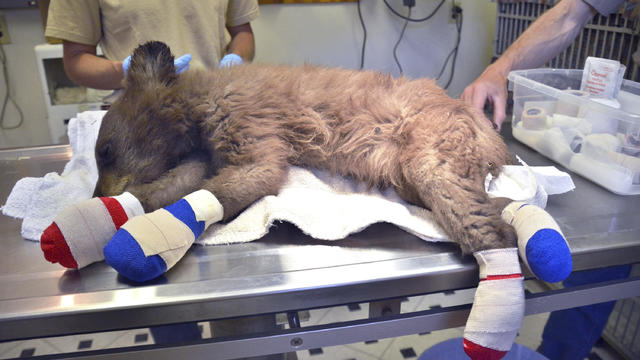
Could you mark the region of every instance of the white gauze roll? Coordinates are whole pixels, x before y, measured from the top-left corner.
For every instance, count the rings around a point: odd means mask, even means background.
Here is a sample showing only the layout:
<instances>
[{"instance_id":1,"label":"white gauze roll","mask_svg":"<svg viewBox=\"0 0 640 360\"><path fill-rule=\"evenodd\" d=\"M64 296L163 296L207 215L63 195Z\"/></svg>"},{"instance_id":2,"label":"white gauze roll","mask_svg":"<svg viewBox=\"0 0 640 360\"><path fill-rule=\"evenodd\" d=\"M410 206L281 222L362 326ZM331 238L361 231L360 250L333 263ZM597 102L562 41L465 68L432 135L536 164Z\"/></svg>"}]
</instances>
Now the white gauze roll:
<instances>
[{"instance_id":1,"label":"white gauze roll","mask_svg":"<svg viewBox=\"0 0 640 360\"><path fill-rule=\"evenodd\" d=\"M542 137L544 136L545 130L530 130L523 127L522 121L513 127L512 132L514 137L520 141L536 149L537 144L541 141Z\"/></svg>"},{"instance_id":2,"label":"white gauze roll","mask_svg":"<svg viewBox=\"0 0 640 360\"><path fill-rule=\"evenodd\" d=\"M586 122L590 125L592 133L602 133L617 134L618 120L613 115L614 109L596 103L590 102L581 106L579 112L579 117L584 118Z\"/></svg>"},{"instance_id":3,"label":"white gauze roll","mask_svg":"<svg viewBox=\"0 0 640 360\"><path fill-rule=\"evenodd\" d=\"M560 114L565 115L576 117L579 114L580 106L582 102L579 98L588 98L588 93L584 91L571 89L567 89L562 92L558 98L555 111Z\"/></svg>"},{"instance_id":4,"label":"white gauze roll","mask_svg":"<svg viewBox=\"0 0 640 360\"><path fill-rule=\"evenodd\" d=\"M592 158L606 163L610 162L609 153L612 152L618 152L622 143L620 141L617 137L610 134L590 134L585 137L584 140L581 153Z\"/></svg>"},{"instance_id":5,"label":"white gauze roll","mask_svg":"<svg viewBox=\"0 0 640 360\"><path fill-rule=\"evenodd\" d=\"M546 131L541 139L536 146L536 150L542 154L558 162L564 166L568 166L569 163L574 153L560 128L554 127Z\"/></svg>"},{"instance_id":6,"label":"white gauze roll","mask_svg":"<svg viewBox=\"0 0 640 360\"><path fill-rule=\"evenodd\" d=\"M594 161L594 158L585 154L577 154L571 158L569 169L570 169L595 182L616 193L626 195L632 193L632 190L634 174L628 169L610 161L606 162L602 161Z\"/></svg>"}]
</instances>

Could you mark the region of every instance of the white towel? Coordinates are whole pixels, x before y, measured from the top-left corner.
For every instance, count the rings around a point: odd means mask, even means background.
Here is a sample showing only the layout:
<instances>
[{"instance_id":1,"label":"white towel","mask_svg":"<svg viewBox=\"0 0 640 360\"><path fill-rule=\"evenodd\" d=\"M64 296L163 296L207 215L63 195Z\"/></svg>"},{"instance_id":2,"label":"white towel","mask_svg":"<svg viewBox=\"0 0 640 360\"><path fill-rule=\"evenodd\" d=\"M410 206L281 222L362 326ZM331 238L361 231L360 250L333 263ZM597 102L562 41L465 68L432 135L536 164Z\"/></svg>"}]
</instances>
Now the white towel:
<instances>
[{"instance_id":1,"label":"white towel","mask_svg":"<svg viewBox=\"0 0 640 360\"><path fill-rule=\"evenodd\" d=\"M286 182L278 195L265 197L257 201L228 224L214 224L196 242L204 245L246 242L258 239L265 235L275 221L285 221L293 223L304 232L317 239L333 240L341 239L374 223L381 222L392 223L425 240L438 241L448 241L442 230L433 220L429 211L406 203L392 190L367 189L365 185L339 176L331 176L330 172L291 167ZM95 142L104 111L91 111L81 113L69 122L69 134L73 155L62 174L51 173L42 178L26 178L18 181L2 210L4 214L23 219L22 236L28 239L38 241L42 233L60 211L71 204L91 198L97 179L97 170L94 155ZM547 166L544 171L524 165L507 168L497 179L488 178L485 185L490 196L504 196L545 206L547 193L552 194L572 190L574 186L568 174L557 171L550 172Z\"/></svg>"},{"instance_id":2,"label":"white towel","mask_svg":"<svg viewBox=\"0 0 640 360\"><path fill-rule=\"evenodd\" d=\"M100 124L105 111L88 111L79 114L70 120L68 126L68 133L72 150L72 156L61 174L53 172L47 174L41 178L26 177L18 181L12 190L2 210L4 215L23 219L21 233L23 237L30 240L39 241L41 235L45 228L51 224L57 214L63 209L77 202L88 199L92 196L98 176L94 153L95 144Z\"/></svg>"},{"instance_id":3,"label":"white towel","mask_svg":"<svg viewBox=\"0 0 640 360\"><path fill-rule=\"evenodd\" d=\"M204 245L246 242L261 238L266 234L273 223L277 221L286 221L294 224L304 232L317 239L330 240L342 239L352 233L362 230L373 223L382 222L389 222L425 240L440 241L448 241L444 233L431 217L430 211L404 202L393 190L381 191L375 188L368 190L364 184L338 176L332 176L328 171L310 170L292 166L288 173L287 180L277 196L266 196L253 204L232 221L227 224L214 224L195 242Z\"/></svg>"},{"instance_id":4,"label":"white towel","mask_svg":"<svg viewBox=\"0 0 640 360\"><path fill-rule=\"evenodd\" d=\"M213 224L195 243L206 245L248 242L260 238L266 234L275 221L285 221L293 223L304 232L314 238L326 240L337 240L359 231L374 223L381 222L391 223L425 240L434 241L450 241L437 223L433 220L431 212L423 208L406 203L392 190L367 189L365 185L340 176L333 176L327 171L314 170L292 167L289 171L285 184L277 196L267 196L254 203L236 218L227 224ZM523 165L505 166L499 177L494 179L489 174L484 185L490 197L506 197L536 205L542 208L546 207L547 195L572 191L575 187L569 175L551 166L539 167L530 167L519 159Z\"/></svg>"}]
</instances>

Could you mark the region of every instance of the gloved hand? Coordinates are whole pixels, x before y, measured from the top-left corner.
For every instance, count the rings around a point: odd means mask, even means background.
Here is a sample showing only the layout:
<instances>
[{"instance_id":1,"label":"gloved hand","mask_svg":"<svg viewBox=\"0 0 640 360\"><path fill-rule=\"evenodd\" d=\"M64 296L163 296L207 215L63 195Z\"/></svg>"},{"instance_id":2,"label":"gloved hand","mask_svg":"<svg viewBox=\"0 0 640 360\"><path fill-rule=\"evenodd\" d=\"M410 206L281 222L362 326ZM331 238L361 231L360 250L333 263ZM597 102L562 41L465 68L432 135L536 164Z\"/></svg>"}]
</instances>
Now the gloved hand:
<instances>
[{"instance_id":1,"label":"gloved hand","mask_svg":"<svg viewBox=\"0 0 640 360\"><path fill-rule=\"evenodd\" d=\"M179 57L174 60L174 65L177 75L189 68L189 64L192 58L191 54L186 54ZM122 65L125 77L130 66L131 56L130 54L123 62Z\"/></svg>"},{"instance_id":2,"label":"gloved hand","mask_svg":"<svg viewBox=\"0 0 640 360\"><path fill-rule=\"evenodd\" d=\"M232 53L225 55L221 60L219 64L219 68L229 67L237 65L241 65L245 63L244 62L240 56L236 54Z\"/></svg>"}]
</instances>

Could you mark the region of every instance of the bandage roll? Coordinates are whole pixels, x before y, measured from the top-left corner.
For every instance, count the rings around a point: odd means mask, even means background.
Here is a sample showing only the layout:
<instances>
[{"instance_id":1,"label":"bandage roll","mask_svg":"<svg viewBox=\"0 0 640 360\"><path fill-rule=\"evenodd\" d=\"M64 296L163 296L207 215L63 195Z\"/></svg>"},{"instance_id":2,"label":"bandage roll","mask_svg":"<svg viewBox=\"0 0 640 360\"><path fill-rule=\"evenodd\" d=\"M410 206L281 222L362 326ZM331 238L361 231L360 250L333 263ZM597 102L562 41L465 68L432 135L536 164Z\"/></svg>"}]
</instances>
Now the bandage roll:
<instances>
[{"instance_id":1,"label":"bandage roll","mask_svg":"<svg viewBox=\"0 0 640 360\"><path fill-rule=\"evenodd\" d=\"M608 155L609 159L617 164L627 168L633 172L640 174L640 157L630 156L622 153L614 152L609 152Z\"/></svg>"},{"instance_id":2,"label":"bandage roll","mask_svg":"<svg viewBox=\"0 0 640 360\"><path fill-rule=\"evenodd\" d=\"M542 154L558 162L564 166L568 166L571 158L574 154L562 131L558 128L551 128L545 132L535 149Z\"/></svg>"},{"instance_id":3,"label":"bandage roll","mask_svg":"<svg viewBox=\"0 0 640 360\"><path fill-rule=\"evenodd\" d=\"M547 113L545 109L541 107L530 107L523 110L522 117L522 121L524 129L533 130L539 130L547 128Z\"/></svg>"},{"instance_id":4,"label":"bandage roll","mask_svg":"<svg viewBox=\"0 0 640 360\"><path fill-rule=\"evenodd\" d=\"M621 108L625 111L633 114L640 115L640 96L626 91L620 90L618 94L617 99L621 105Z\"/></svg>"},{"instance_id":5,"label":"bandage roll","mask_svg":"<svg viewBox=\"0 0 640 360\"><path fill-rule=\"evenodd\" d=\"M522 125L522 121L512 128L512 132L514 137L521 142L530 146L535 149L537 145L540 141L544 135L545 131L543 130L531 130L525 129Z\"/></svg>"},{"instance_id":6,"label":"bandage roll","mask_svg":"<svg viewBox=\"0 0 640 360\"><path fill-rule=\"evenodd\" d=\"M609 153L618 151L620 147L620 140L615 136L608 134L592 134L585 137L581 153L593 159L607 163L609 162Z\"/></svg>"},{"instance_id":7,"label":"bandage roll","mask_svg":"<svg viewBox=\"0 0 640 360\"><path fill-rule=\"evenodd\" d=\"M618 120L613 115L614 110L598 104L596 103L586 103L579 109L579 117L584 118L591 128L591 133L601 133L616 134L618 130Z\"/></svg>"},{"instance_id":8,"label":"bandage roll","mask_svg":"<svg viewBox=\"0 0 640 360\"><path fill-rule=\"evenodd\" d=\"M634 194L633 183L634 174L628 168L611 162L594 161L592 157L581 154L577 154L571 158L569 169L570 169L595 182L609 190L617 194L626 195Z\"/></svg>"},{"instance_id":9,"label":"bandage roll","mask_svg":"<svg viewBox=\"0 0 640 360\"><path fill-rule=\"evenodd\" d=\"M623 140L622 152L627 155L636 157L640 157L640 131L637 130L631 133L627 133L624 137Z\"/></svg>"},{"instance_id":10,"label":"bandage roll","mask_svg":"<svg viewBox=\"0 0 640 360\"><path fill-rule=\"evenodd\" d=\"M559 97L556 106L556 113L575 117L579 115L581 101L575 97L582 98L587 98L589 93L579 90L568 89L564 91Z\"/></svg>"},{"instance_id":11,"label":"bandage roll","mask_svg":"<svg viewBox=\"0 0 640 360\"><path fill-rule=\"evenodd\" d=\"M551 119L551 126L555 127L566 128L576 128L582 119L575 117L559 114L553 114L552 118Z\"/></svg>"},{"instance_id":12,"label":"bandage roll","mask_svg":"<svg viewBox=\"0 0 640 360\"><path fill-rule=\"evenodd\" d=\"M561 130L565 140L568 144L573 153L577 153L581 152L582 142L583 144L583 139L585 135L577 129L571 128L565 128Z\"/></svg>"}]
</instances>

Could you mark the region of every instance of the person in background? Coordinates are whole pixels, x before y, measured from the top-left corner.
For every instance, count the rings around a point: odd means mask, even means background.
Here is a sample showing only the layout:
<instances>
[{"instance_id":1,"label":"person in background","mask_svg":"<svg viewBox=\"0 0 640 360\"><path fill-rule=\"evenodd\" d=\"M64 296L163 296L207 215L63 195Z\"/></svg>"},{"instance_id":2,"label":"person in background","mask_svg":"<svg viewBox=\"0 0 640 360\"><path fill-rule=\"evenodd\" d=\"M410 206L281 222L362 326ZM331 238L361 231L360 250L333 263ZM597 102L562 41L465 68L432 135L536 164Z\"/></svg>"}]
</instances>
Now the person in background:
<instances>
[{"instance_id":1,"label":"person in background","mask_svg":"<svg viewBox=\"0 0 640 360\"><path fill-rule=\"evenodd\" d=\"M608 15L618 10L624 0L562 0L546 12L527 29L493 64L489 65L481 75L462 92L461 99L482 111L486 102L493 106L493 124L499 130L506 116L507 84L507 76L510 71L515 70L540 67L568 47L582 30L586 23L597 13Z\"/></svg>"},{"instance_id":2,"label":"person in background","mask_svg":"<svg viewBox=\"0 0 640 360\"><path fill-rule=\"evenodd\" d=\"M190 66L211 68L252 61L254 54L254 38L250 22L259 16L257 0L209 0L175 1L142 0L130 1L103 0L52 0L49 7L45 36L63 40L63 59L65 71L70 79L79 85L97 89L117 89L122 87L124 76L123 62L139 44L156 39L167 44L174 54L192 54ZM95 55L98 43L105 58Z\"/></svg>"},{"instance_id":3,"label":"person in background","mask_svg":"<svg viewBox=\"0 0 640 360\"><path fill-rule=\"evenodd\" d=\"M49 6L45 37L63 40L63 61L66 74L75 84L97 89L122 89L126 67L126 60L137 46L150 40L158 40L167 44L174 54L189 54L192 56L179 58L181 62L176 68L179 72L189 67L217 68L250 62L254 56L255 44L250 22L259 16L258 0L142 0L130 1L108 0L52 0ZM196 322L163 326L155 326L150 329L156 343L165 344L196 340L202 338ZM104 57L97 56L97 45L101 46Z\"/></svg>"},{"instance_id":4,"label":"person in background","mask_svg":"<svg viewBox=\"0 0 640 360\"><path fill-rule=\"evenodd\" d=\"M582 30L586 23L597 13L608 15L618 10L624 0L562 0L539 18L492 64L472 83L462 92L461 99L482 111L486 102L493 106L493 124L499 130L506 116L507 84L507 74L513 70L540 67L568 47ZM537 350L549 359L580 360L587 358L593 346L600 337L616 302L609 302L599 304L552 312L545 326L542 336L542 343ZM630 265L624 265L592 270L575 272L562 283L566 287L570 287L624 278L628 277L631 269Z\"/></svg>"}]
</instances>

